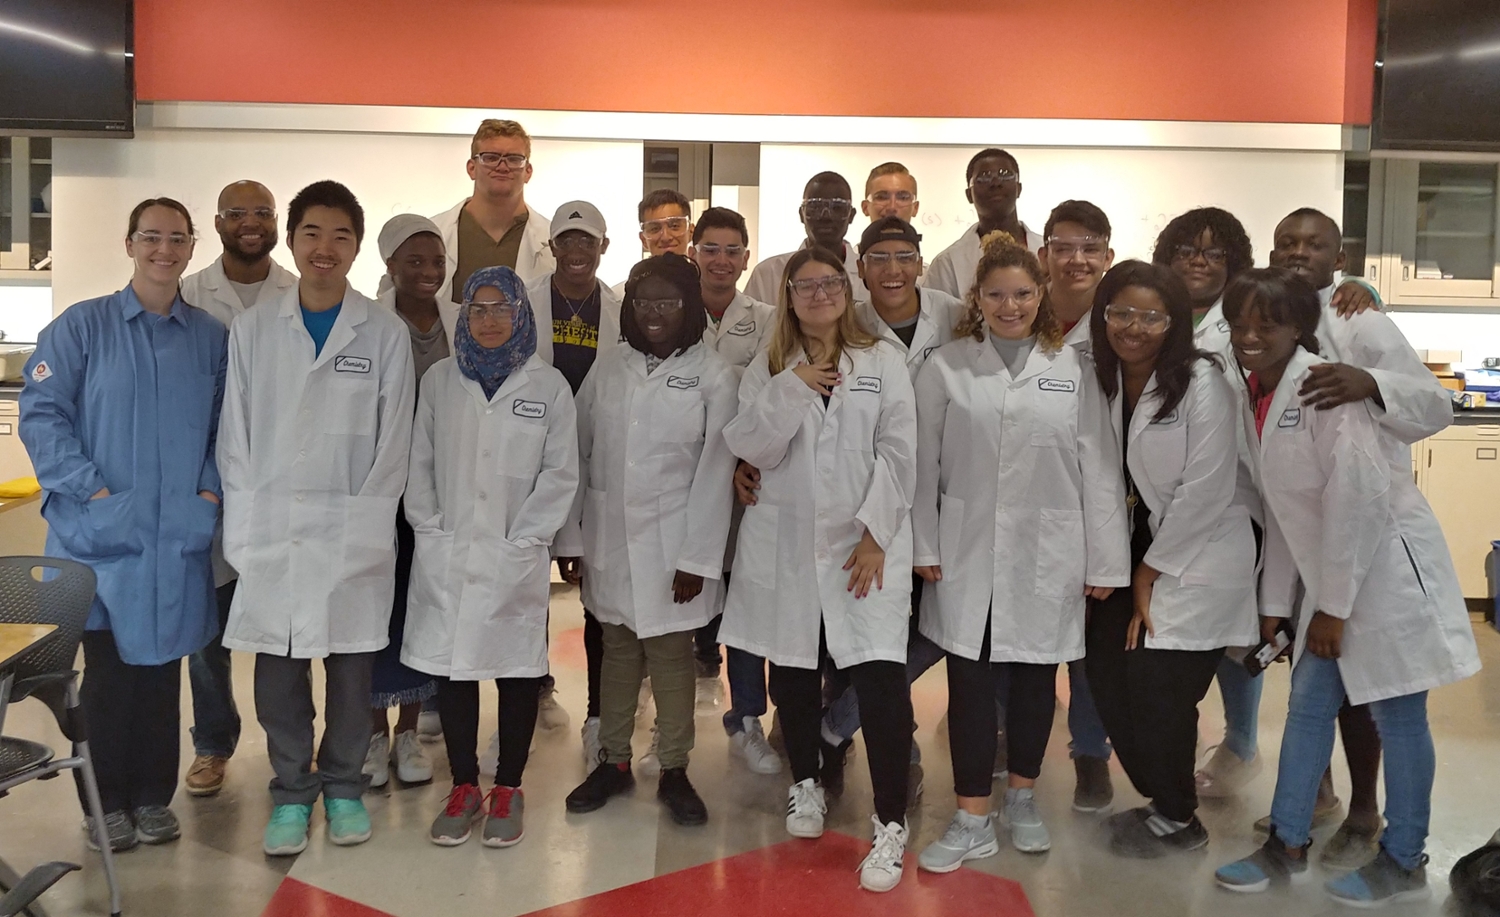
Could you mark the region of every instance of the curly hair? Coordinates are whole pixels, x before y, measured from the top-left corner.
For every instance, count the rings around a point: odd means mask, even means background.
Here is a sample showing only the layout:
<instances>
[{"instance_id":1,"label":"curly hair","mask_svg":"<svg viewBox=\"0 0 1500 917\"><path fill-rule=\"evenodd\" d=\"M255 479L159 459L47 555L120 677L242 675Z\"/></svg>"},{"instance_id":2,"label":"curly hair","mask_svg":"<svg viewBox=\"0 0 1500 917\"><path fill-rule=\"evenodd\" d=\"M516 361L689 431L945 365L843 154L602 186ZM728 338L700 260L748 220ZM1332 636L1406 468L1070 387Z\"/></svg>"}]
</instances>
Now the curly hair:
<instances>
[{"instance_id":1,"label":"curly hair","mask_svg":"<svg viewBox=\"0 0 1500 917\"><path fill-rule=\"evenodd\" d=\"M1179 246L1196 244L1197 240L1206 229L1215 244L1225 249L1227 280L1231 281L1241 273L1253 267L1254 261L1251 241L1242 223L1229 212L1217 207L1203 207L1187 211L1171 220L1158 235L1152 255L1152 263L1171 266L1174 253Z\"/></svg>"},{"instance_id":2,"label":"curly hair","mask_svg":"<svg viewBox=\"0 0 1500 917\"><path fill-rule=\"evenodd\" d=\"M971 337L975 340L984 340L985 321L979 303L981 282L994 270L1007 268L1019 268L1025 271L1044 293L1031 329L1044 351L1055 352L1061 349L1064 331L1046 295L1047 277L1035 255L1021 245L1008 233L999 230L986 234L981 240L982 254L972 283L965 296L965 311L954 329L955 338Z\"/></svg>"}]
</instances>

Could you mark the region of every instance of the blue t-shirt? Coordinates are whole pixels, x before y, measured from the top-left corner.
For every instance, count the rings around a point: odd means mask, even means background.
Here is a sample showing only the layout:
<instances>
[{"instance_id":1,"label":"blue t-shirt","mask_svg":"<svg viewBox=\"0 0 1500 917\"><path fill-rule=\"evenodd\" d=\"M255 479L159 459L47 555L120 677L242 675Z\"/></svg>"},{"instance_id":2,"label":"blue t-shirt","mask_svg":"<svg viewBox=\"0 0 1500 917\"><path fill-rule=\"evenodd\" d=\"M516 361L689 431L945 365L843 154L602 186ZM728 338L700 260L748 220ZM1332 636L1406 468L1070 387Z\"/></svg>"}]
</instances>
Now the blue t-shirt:
<instances>
[{"instance_id":1,"label":"blue t-shirt","mask_svg":"<svg viewBox=\"0 0 1500 917\"><path fill-rule=\"evenodd\" d=\"M315 356L320 355L329 334L341 310L342 302L331 308L320 312L310 311L304 306L300 308L305 327L315 343Z\"/></svg>"}]
</instances>

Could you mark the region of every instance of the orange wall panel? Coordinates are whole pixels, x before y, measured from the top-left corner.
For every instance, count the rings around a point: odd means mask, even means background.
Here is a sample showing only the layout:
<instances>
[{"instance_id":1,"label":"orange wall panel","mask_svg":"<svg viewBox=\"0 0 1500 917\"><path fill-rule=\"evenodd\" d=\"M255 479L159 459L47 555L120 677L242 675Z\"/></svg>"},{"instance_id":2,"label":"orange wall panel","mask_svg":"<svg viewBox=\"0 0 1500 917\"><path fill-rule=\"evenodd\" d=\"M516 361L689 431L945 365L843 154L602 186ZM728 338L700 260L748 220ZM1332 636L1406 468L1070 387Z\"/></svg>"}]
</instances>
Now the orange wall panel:
<instances>
[{"instance_id":1,"label":"orange wall panel","mask_svg":"<svg viewBox=\"0 0 1500 917\"><path fill-rule=\"evenodd\" d=\"M769 0L711 5L646 3L642 0L285 0L137 0L137 85L141 100L321 103L694 113L1196 120L1341 123L1363 95L1348 49L1366 36L1373 61L1374 19L1354 14L1377 0L819 0Z\"/></svg>"}]
</instances>

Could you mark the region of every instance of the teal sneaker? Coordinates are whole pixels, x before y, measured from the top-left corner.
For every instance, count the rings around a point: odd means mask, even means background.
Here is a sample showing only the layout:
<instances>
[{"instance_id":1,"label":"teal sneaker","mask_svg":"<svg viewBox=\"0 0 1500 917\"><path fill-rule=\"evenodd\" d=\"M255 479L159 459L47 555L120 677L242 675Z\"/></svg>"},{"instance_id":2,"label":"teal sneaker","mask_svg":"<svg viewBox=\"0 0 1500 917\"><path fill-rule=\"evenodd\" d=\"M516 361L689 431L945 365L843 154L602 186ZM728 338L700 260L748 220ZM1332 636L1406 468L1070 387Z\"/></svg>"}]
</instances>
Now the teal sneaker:
<instances>
[{"instance_id":1,"label":"teal sneaker","mask_svg":"<svg viewBox=\"0 0 1500 917\"><path fill-rule=\"evenodd\" d=\"M263 844L264 853L269 856L287 856L299 854L306 848L308 841L308 830L312 809L310 805L290 804L275 806L264 833Z\"/></svg>"},{"instance_id":2,"label":"teal sneaker","mask_svg":"<svg viewBox=\"0 0 1500 917\"><path fill-rule=\"evenodd\" d=\"M1338 903L1361 908L1375 908L1398 902L1427 899L1431 894L1426 875L1427 856L1422 856L1411 870L1402 866L1382 847L1373 861L1356 871L1326 883L1325 890Z\"/></svg>"},{"instance_id":3,"label":"teal sneaker","mask_svg":"<svg viewBox=\"0 0 1500 917\"><path fill-rule=\"evenodd\" d=\"M331 842L339 846L352 846L366 842L371 836L371 825L367 811L362 801L358 799L324 798L328 835Z\"/></svg>"}]
</instances>

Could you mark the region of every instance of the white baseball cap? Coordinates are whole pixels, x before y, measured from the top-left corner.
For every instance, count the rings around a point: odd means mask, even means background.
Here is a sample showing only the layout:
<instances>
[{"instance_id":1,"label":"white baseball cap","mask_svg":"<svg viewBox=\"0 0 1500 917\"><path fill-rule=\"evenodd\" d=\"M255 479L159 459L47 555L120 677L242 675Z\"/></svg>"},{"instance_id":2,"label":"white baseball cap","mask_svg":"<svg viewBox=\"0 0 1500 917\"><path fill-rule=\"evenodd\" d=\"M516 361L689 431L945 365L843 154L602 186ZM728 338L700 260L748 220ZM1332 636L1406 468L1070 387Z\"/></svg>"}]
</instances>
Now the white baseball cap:
<instances>
[{"instance_id":1,"label":"white baseball cap","mask_svg":"<svg viewBox=\"0 0 1500 917\"><path fill-rule=\"evenodd\" d=\"M550 227L550 238L555 239L563 233L572 230L580 230L597 239L603 239L606 234L606 224L602 213L593 205L585 201L571 201L560 206L553 217Z\"/></svg>"}]
</instances>

